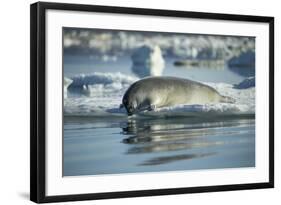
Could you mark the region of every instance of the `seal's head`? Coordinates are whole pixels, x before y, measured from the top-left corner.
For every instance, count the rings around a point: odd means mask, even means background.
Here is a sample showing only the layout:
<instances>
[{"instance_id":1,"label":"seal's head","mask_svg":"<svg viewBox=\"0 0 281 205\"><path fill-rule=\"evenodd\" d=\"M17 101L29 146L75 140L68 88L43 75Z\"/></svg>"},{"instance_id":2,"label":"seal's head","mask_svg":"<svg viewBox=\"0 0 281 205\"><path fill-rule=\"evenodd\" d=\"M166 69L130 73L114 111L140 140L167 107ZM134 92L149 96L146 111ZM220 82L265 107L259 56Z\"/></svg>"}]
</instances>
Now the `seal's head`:
<instances>
[{"instance_id":1,"label":"seal's head","mask_svg":"<svg viewBox=\"0 0 281 205\"><path fill-rule=\"evenodd\" d=\"M129 116L135 114L137 111L137 103L135 99L130 97L126 97L128 96L126 95L123 97L122 104L126 109Z\"/></svg>"},{"instance_id":2,"label":"seal's head","mask_svg":"<svg viewBox=\"0 0 281 205\"><path fill-rule=\"evenodd\" d=\"M122 104L121 106L126 108L128 115L132 115L138 112L138 105L136 96L132 89L128 89L124 95L122 100Z\"/></svg>"}]
</instances>

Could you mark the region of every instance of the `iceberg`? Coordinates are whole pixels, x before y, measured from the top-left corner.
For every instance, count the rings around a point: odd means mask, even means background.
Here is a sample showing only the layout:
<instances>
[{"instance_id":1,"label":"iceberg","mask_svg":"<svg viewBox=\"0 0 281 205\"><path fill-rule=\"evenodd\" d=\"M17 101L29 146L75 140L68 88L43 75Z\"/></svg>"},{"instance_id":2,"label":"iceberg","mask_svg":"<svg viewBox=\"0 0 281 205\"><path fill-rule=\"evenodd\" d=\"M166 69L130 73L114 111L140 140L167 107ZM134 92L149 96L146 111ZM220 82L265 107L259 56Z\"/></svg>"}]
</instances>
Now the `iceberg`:
<instances>
[{"instance_id":1,"label":"iceberg","mask_svg":"<svg viewBox=\"0 0 281 205\"><path fill-rule=\"evenodd\" d=\"M164 69L165 63L164 59L163 59L161 50L159 46L151 46L145 45L135 50L131 57L133 62L132 69L133 73L134 73L139 77L144 78L142 77L153 76L161 76Z\"/></svg>"},{"instance_id":2,"label":"iceberg","mask_svg":"<svg viewBox=\"0 0 281 205\"><path fill-rule=\"evenodd\" d=\"M64 98L67 98L68 92L68 86L74 81L66 77L64 77Z\"/></svg>"},{"instance_id":3,"label":"iceberg","mask_svg":"<svg viewBox=\"0 0 281 205\"><path fill-rule=\"evenodd\" d=\"M238 56L232 57L228 62L229 67L248 67L252 68L255 67L255 52L250 50L249 51L243 52Z\"/></svg>"},{"instance_id":4,"label":"iceberg","mask_svg":"<svg viewBox=\"0 0 281 205\"><path fill-rule=\"evenodd\" d=\"M139 79L135 77L122 74L120 72L112 73L106 73L94 72L94 73L87 75L82 74L78 76L76 76L72 78L72 82L67 88L69 92L67 92L71 95L98 96L106 94L104 93L113 94L113 95L117 92L118 92L122 91L134 82L138 80Z\"/></svg>"}]
</instances>

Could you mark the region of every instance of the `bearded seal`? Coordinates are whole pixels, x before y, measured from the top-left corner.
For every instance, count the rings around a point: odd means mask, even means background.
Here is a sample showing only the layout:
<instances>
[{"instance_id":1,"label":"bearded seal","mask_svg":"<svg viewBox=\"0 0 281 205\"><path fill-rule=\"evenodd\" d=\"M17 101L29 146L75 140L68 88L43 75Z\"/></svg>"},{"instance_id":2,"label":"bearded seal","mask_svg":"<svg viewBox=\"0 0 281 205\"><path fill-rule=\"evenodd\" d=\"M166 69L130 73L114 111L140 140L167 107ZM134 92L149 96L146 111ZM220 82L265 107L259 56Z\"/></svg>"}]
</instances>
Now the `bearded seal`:
<instances>
[{"instance_id":1,"label":"bearded seal","mask_svg":"<svg viewBox=\"0 0 281 205\"><path fill-rule=\"evenodd\" d=\"M127 111L128 115L130 115L146 110L150 111L159 108L183 104L196 104L217 103L221 102L228 103L233 103L236 101L230 97L220 95L215 89L207 85L201 83L186 79L175 77L148 77L140 80L134 83L128 88L123 97L121 107L125 107Z\"/></svg>"}]
</instances>

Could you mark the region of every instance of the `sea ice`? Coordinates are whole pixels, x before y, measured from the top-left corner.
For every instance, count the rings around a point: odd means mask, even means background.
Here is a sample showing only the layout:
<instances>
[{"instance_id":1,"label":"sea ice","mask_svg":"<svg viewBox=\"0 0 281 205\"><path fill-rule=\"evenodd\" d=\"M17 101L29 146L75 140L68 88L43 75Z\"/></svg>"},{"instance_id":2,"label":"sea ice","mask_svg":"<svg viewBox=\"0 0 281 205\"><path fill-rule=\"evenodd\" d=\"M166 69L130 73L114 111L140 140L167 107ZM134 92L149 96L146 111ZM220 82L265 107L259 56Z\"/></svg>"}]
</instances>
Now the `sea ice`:
<instances>
[{"instance_id":1,"label":"sea ice","mask_svg":"<svg viewBox=\"0 0 281 205\"><path fill-rule=\"evenodd\" d=\"M134 82L138 80L137 78L119 73L95 73L90 75L84 75L72 78L73 83L67 87L69 88L75 86L81 87L84 89L88 89L90 94L87 97L86 95L74 96L70 95L64 99L64 114L72 116L111 116L116 115L127 116L125 108L121 109L119 108L123 95L128 87ZM142 116L190 116L205 117L217 115L226 115L230 116L246 114L255 114L255 86L249 87L246 86L242 89L238 89L233 85L225 83L204 83L216 89L220 94L231 97L235 99L235 103L222 103L198 105L181 105L159 108L154 111L145 111L138 114ZM242 86L243 82L240 83Z\"/></svg>"}]
</instances>

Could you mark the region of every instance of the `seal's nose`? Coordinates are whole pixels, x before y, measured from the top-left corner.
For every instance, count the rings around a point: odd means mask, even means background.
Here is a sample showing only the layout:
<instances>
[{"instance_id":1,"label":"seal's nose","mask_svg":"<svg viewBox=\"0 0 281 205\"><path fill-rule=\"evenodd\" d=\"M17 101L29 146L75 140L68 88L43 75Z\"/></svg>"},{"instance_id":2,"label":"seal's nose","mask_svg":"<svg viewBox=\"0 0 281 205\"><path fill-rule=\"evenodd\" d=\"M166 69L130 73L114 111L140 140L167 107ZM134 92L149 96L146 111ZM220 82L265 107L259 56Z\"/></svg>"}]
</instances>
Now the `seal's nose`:
<instances>
[{"instance_id":1,"label":"seal's nose","mask_svg":"<svg viewBox=\"0 0 281 205\"><path fill-rule=\"evenodd\" d=\"M132 107L128 107L127 111L128 115L132 115L133 113L133 108Z\"/></svg>"}]
</instances>

